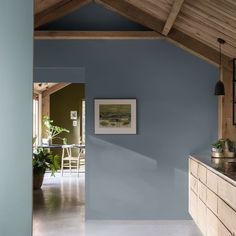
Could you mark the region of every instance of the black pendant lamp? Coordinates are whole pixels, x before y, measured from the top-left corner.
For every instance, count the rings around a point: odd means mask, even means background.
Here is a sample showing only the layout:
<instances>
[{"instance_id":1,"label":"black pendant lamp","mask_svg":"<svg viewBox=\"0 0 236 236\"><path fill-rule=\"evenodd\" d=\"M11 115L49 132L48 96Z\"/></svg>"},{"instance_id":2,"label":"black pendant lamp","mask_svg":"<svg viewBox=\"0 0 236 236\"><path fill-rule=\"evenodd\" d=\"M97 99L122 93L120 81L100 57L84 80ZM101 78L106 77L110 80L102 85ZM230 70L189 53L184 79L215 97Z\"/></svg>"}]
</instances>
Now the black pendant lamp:
<instances>
[{"instance_id":1,"label":"black pendant lamp","mask_svg":"<svg viewBox=\"0 0 236 236\"><path fill-rule=\"evenodd\" d=\"M226 95L225 94L225 90L223 82L219 79L219 81L217 82L215 86L215 90L214 94L218 96ZM219 44L219 77L221 77L221 70L222 64L222 60L221 45L225 43L225 40L224 40L220 38L217 39L217 40Z\"/></svg>"}]
</instances>

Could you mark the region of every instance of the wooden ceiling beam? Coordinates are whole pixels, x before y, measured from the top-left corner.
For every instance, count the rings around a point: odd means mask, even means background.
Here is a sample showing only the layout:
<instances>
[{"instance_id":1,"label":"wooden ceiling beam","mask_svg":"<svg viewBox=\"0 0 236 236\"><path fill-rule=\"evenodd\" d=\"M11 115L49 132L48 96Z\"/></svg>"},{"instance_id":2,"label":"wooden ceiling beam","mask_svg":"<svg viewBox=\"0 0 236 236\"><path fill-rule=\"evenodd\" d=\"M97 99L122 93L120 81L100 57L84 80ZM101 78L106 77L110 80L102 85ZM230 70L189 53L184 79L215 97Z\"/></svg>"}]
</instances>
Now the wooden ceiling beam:
<instances>
[{"instance_id":1,"label":"wooden ceiling beam","mask_svg":"<svg viewBox=\"0 0 236 236\"><path fill-rule=\"evenodd\" d=\"M102 40L106 39L111 40L117 40L142 39L157 39L162 38L164 37L160 34L154 31L35 31L34 35L34 39L39 40L94 40Z\"/></svg>"},{"instance_id":2,"label":"wooden ceiling beam","mask_svg":"<svg viewBox=\"0 0 236 236\"><path fill-rule=\"evenodd\" d=\"M163 29L162 32L162 34L167 35L170 31L179 13L184 2L184 0L175 0L173 4L170 12Z\"/></svg>"},{"instance_id":3,"label":"wooden ceiling beam","mask_svg":"<svg viewBox=\"0 0 236 236\"><path fill-rule=\"evenodd\" d=\"M125 17L133 21L143 25L159 33L161 32L165 24L164 22L144 11L133 4L125 0L95 0L96 2L101 4L105 7L112 10ZM219 52L213 48L205 44L194 38L189 36L182 32L173 28L172 29L166 38L170 41L184 49L206 60L211 63L216 64L214 65L219 65ZM222 66L232 71L232 59L225 55L222 55Z\"/></svg>"},{"instance_id":4,"label":"wooden ceiling beam","mask_svg":"<svg viewBox=\"0 0 236 236\"><path fill-rule=\"evenodd\" d=\"M35 26L35 28L39 28L38 27L53 21L58 19L70 13L79 9L83 6L91 2L91 0L63 0L55 4L41 12L37 13L34 18Z\"/></svg>"}]
</instances>

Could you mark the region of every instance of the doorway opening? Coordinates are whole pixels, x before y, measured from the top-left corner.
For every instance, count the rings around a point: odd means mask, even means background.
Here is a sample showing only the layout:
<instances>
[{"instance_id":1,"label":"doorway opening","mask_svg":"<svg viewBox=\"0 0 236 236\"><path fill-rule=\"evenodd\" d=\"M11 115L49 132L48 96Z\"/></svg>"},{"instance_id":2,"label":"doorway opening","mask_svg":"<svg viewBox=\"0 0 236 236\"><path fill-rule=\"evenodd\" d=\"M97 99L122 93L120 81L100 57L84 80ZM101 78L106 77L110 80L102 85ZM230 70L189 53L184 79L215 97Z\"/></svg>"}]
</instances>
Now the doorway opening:
<instances>
[{"instance_id":1,"label":"doorway opening","mask_svg":"<svg viewBox=\"0 0 236 236\"><path fill-rule=\"evenodd\" d=\"M78 220L84 223L85 207L85 165L86 161L85 118L86 120L85 111L85 84L71 83L43 83L34 83L33 100L33 170L34 174L33 179L34 188L33 195L33 236L45 235L55 231L57 225L62 225L67 224L66 228L73 230L76 227L80 227L84 224L78 224ZM82 227L77 232L83 231ZM41 175L41 183L39 181Z\"/></svg>"}]
</instances>

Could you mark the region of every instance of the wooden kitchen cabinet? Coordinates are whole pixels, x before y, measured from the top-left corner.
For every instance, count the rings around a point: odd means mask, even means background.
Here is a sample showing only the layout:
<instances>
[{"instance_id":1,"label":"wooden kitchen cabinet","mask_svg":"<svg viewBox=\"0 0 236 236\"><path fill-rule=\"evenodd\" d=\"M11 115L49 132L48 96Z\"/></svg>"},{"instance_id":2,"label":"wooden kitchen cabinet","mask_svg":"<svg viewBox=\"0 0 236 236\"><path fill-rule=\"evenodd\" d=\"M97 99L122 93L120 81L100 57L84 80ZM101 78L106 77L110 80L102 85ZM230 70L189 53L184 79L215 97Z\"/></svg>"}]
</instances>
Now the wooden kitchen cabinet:
<instances>
[{"instance_id":1,"label":"wooden kitchen cabinet","mask_svg":"<svg viewBox=\"0 0 236 236\"><path fill-rule=\"evenodd\" d=\"M222 173L218 172L218 170L194 158L190 157L189 166L189 211L193 219L203 234L205 236L236 236L236 182L234 178L230 179Z\"/></svg>"}]
</instances>

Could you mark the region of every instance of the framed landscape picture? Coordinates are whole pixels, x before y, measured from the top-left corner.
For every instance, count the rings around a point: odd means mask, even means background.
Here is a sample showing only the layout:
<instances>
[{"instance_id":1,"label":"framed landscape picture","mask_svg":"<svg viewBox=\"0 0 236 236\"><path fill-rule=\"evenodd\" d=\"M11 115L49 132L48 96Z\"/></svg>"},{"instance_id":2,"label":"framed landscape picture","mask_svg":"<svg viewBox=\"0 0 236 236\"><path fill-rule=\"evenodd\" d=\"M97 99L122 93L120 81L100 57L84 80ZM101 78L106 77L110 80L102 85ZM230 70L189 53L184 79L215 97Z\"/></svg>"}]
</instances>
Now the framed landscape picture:
<instances>
[{"instance_id":1,"label":"framed landscape picture","mask_svg":"<svg viewBox=\"0 0 236 236\"><path fill-rule=\"evenodd\" d=\"M95 134L136 134L136 99L95 99L94 105L95 107Z\"/></svg>"}]
</instances>

